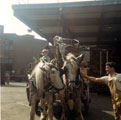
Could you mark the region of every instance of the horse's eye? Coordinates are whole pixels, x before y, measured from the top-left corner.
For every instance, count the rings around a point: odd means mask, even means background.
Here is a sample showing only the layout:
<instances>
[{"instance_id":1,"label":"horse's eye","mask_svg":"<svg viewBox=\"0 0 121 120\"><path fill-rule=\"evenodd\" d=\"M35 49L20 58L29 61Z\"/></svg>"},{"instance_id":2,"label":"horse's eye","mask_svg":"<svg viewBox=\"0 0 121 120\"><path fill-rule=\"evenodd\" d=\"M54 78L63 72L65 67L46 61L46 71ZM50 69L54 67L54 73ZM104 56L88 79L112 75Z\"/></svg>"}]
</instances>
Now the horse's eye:
<instances>
[{"instance_id":1,"label":"horse's eye","mask_svg":"<svg viewBox=\"0 0 121 120\"><path fill-rule=\"evenodd\" d=\"M56 72L54 71L50 72L53 74Z\"/></svg>"}]
</instances>

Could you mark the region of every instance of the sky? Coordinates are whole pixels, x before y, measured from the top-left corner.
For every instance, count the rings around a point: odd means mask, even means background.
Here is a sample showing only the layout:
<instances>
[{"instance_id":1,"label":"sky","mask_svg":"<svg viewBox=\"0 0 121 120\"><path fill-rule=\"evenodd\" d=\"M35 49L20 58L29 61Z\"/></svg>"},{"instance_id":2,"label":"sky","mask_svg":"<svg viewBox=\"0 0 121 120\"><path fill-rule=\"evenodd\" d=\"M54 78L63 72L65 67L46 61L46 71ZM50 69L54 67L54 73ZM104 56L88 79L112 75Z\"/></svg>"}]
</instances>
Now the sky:
<instances>
[{"instance_id":1,"label":"sky","mask_svg":"<svg viewBox=\"0 0 121 120\"><path fill-rule=\"evenodd\" d=\"M29 27L28 27L14 16L13 13L12 5L17 4L32 4L36 3L34 4L45 3L49 3L51 1L51 3L54 2L52 3L57 2L55 3L62 2L77 1L81 1L81 0L0 0L0 14L1 16L0 21L0 25L3 25L4 27L4 33L16 33L18 35L23 35L27 34L34 35L36 39L37 38L42 38L39 35L32 31L33 32L28 32ZM84 1L91 1L89 0L82 0Z\"/></svg>"}]
</instances>

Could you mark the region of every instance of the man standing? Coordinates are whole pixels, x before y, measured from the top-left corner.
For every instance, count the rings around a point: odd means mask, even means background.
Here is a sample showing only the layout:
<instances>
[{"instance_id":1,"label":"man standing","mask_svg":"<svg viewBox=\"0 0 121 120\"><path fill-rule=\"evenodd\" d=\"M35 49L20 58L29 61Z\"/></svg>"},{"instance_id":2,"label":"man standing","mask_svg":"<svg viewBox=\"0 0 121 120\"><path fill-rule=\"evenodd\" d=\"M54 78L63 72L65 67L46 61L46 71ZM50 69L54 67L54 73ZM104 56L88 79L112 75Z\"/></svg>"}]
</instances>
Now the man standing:
<instances>
[{"instance_id":1,"label":"man standing","mask_svg":"<svg viewBox=\"0 0 121 120\"><path fill-rule=\"evenodd\" d=\"M10 79L10 71L6 71L5 73L6 81L7 85L9 85Z\"/></svg>"},{"instance_id":2,"label":"man standing","mask_svg":"<svg viewBox=\"0 0 121 120\"><path fill-rule=\"evenodd\" d=\"M113 107L115 118L115 120L121 120L121 74L117 73L116 74L115 67L116 69L116 64L113 62L107 62L105 68L107 75L108 76L104 76L99 78L83 75L86 79L87 79L94 82L102 82L107 84L110 90L112 98Z\"/></svg>"}]
</instances>

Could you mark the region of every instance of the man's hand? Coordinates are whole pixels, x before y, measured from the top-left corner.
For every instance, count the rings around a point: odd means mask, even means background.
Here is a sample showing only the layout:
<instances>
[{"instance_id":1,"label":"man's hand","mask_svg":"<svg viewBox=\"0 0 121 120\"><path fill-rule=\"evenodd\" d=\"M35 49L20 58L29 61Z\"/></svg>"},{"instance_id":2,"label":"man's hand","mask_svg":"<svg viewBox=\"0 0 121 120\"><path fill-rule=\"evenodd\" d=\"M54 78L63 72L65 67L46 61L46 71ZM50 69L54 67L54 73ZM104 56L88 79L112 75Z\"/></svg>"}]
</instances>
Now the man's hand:
<instances>
[{"instance_id":1,"label":"man's hand","mask_svg":"<svg viewBox=\"0 0 121 120\"><path fill-rule=\"evenodd\" d=\"M94 82L104 82L101 78L91 77L93 76L88 76L83 74L82 76L88 80Z\"/></svg>"},{"instance_id":2,"label":"man's hand","mask_svg":"<svg viewBox=\"0 0 121 120\"><path fill-rule=\"evenodd\" d=\"M82 77L83 77L87 79L88 79L88 76L86 74L82 73L81 72Z\"/></svg>"},{"instance_id":3,"label":"man's hand","mask_svg":"<svg viewBox=\"0 0 121 120\"><path fill-rule=\"evenodd\" d=\"M84 82L88 84L90 83L90 82L87 75L83 73L81 73L82 77L84 78Z\"/></svg>"}]
</instances>

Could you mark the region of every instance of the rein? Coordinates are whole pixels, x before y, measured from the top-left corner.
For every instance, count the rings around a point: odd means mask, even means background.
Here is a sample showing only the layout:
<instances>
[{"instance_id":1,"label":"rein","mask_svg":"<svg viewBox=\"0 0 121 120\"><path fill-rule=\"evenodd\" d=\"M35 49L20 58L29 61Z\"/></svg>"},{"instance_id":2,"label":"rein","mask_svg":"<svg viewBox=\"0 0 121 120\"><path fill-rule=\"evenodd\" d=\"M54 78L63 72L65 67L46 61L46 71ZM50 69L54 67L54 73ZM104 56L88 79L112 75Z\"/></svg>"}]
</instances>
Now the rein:
<instances>
[{"instance_id":1,"label":"rein","mask_svg":"<svg viewBox=\"0 0 121 120\"><path fill-rule=\"evenodd\" d=\"M81 84L79 83L82 83L83 85L84 81L80 71L80 68L78 68L77 73L76 79L76 83L75 84L77 85L77 89L80 88Z\"/></svg>"}]
</instances>

